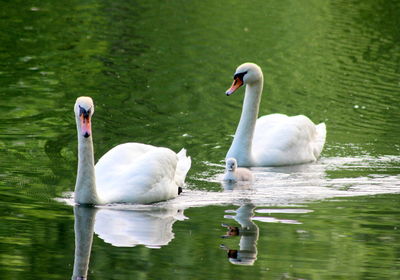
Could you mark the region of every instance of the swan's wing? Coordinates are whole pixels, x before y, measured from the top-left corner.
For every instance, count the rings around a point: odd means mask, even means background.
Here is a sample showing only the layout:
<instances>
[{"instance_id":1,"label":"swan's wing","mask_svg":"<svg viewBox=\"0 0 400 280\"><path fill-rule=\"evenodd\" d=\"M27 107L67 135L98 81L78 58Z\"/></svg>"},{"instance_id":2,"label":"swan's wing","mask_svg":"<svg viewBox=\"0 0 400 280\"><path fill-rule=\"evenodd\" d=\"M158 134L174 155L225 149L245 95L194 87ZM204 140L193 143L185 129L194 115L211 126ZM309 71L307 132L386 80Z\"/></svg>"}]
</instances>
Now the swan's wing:
<instances>
[{"instance_id":1,"label":"swan's wing","mask_svg":"<svg viewBox=\"0 0 400 280\"><path fill-rule=\"evenodd\" d=\"M325 123L321 123L316 126L316 140L314 148L314 154L316 158L318 158L322 151L326 140L326 127Z\"/></svg>"},{"instance_id":2,"label":"swan's wing","mask_svg":"<svg viewBox=\"0 0 400 280\"><path fill-rule=\"evenodd\" d=\"M183 186L187 174L191 166L191 157L186 155L186 149L183 148L177 155L178 159L178 161L176 169L175 180L178 186Z\"/></svg>"},{"instance_id":3,"label":"swan's wing","mask_svg":"<svg viewBox=\"0 0 400 280\"><path fill-rule=\"evenodd\" d=\"M318 134L315 124L308 118L302 115L290 117L280 114L273 114L261 117L257 120L254 134L252 152L253 150L253 158L261 165L287 165L308 162L315 160L316 158L315 152L318 141Z\"/></svg>"},{"instance_id":4,"label":"swan's wing","mask_svg":"<svg viewBox=\"0 0 400 280\"><path fill-rule=\"evenodd\" d=\"M121 167L130 166L136 161L143 155L157 148L153 146L139 143L124 143L116 146L110 150L99 159L95 166L96 170L96 178L105 178L110 176L113 174L119 174L121 170Z\"/></svg>"},{"instance_id":5,"label":"swan's wing","mask_svg":"<svg viewBox=\"0 0 400 280\"><path fill-rule=\"evenodd\" d=\"M300 144L299 142L308 141L311 139L311 135L315 129L307 117L301 116L288 117L288 116L281 114L271 114L259 118L256 123L253 139L253 148L260 149L270 149L287 150Z\"/></svg>"},{"instance_id":6,"label":"swan's wing","mask_svg":"<svg viewBox=\"0 0 400 280\"><path fill-rule=\"evenodd\" d=\"M103 156L96 165L96 182L98 194L102 200L109 203L116 201L120 202L143 203L148 203L168 199L174 197L178 194L178 188L174 180L177 163L178 159L176 154L169 149L136 143L126 143L115 147Z\"/></svg>"}]
</instances>

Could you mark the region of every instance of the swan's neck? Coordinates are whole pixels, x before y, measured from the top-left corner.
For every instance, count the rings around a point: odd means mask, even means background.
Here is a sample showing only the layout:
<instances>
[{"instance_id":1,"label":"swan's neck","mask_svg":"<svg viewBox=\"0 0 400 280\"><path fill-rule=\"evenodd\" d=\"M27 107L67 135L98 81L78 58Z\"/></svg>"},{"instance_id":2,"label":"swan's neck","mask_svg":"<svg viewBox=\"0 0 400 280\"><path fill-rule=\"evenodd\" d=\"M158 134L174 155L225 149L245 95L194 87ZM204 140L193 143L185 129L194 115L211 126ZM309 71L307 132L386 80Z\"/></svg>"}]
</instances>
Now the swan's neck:
<instances>
[{"instance_id":1,"label":"swan's neck","mask_svg":"<svg viewBox=\"0 0 400 280\"><path fill-rule=\"evenodd\" d=\"M78 168L76 184L75 189L75 202L79 204L99 204L98 196L96 190L95 176L94 159L93 147L92 136L88 138L84 138L80 133L78 128Z\"/></svg>"},{"instance_id":2,"label":"swan's neck","mask_svg":"<svg viewBox=\"0 0 400 280\"><path fill-rule=\"evenodd\" d=\"M253 136L254 131L259 109L263 84L263 79L261 78L258 82L251 84L247 84L245 94L243 106L240 120L231 146L228 152L226 157L232 157L236 158L239 166L251 166L252 162L252 157L251 153Z\"/></svg>"}]
</instances>

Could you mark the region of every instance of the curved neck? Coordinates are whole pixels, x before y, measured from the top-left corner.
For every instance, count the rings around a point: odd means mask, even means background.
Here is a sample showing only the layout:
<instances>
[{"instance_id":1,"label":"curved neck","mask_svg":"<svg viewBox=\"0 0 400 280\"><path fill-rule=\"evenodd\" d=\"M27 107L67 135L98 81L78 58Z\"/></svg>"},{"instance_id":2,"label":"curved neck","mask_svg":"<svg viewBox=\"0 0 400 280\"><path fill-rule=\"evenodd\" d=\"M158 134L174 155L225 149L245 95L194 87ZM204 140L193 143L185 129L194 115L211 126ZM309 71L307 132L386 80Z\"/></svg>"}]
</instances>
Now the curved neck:
<instances>
[{"instance_id":1,"label":"curved neck","mask_svg":"<svg viewBox=\"0 0 400 280\"><path fill-rule=\"evenodd\" d=\"M93 147L92 136L85 138L81 135L79 126L78 128L78 167L76 183L75 188L75 202L78 204L99 204L98 196L96 190L95 176L94 159Z\"/></svg>"},{"instance_id":2,"label":"curved neck","mask_svg":"<svg viewBox=\"0 0 400 280\"><path fill-rule=\"evenodd\" d=\"M232 157L236 158L239 166L250 166L252 161L251 153L253 136L254 131L257 118L258 117L259 107L263 85L263 79L262 77L256 82L251 84L247 84L245 94L242 111L239 123L231 146L228 152L227 157Z\"/></svg>"}]
</instances>

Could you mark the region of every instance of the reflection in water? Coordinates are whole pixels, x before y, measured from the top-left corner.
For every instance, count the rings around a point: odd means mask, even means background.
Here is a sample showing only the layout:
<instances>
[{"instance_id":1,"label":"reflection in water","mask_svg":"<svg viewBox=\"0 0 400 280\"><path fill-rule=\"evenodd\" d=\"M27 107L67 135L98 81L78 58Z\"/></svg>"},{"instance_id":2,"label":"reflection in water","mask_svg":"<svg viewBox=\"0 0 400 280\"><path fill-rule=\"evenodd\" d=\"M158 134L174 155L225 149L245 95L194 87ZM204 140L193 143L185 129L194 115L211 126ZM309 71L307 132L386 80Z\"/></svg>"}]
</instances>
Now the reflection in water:
<instances>
[{"instance_id":1,"label":"reflection in water","mask_svg":"<svg viewBox=\"0 0 400 280\"><path fill-rule=\"evenodd\" d=\"M221 181L221 184L224 190L228 191L235 190L250 190L252 187L252 182L246 181L234 182L236 181Z\"/></svg>"},{"instance_id":2,"label":"reflection in water","mask_svg":"<svg viewBox=\"0 0 400 280\"><path fill-rule=\"evenodd\" d=\"M89 265L93 236L93 230L95 215L97 209L92 207L79 206L75 206L74 209L75 221L74 225L75 235L75 252L73 273L72 280L82 280L87 278L87 274Z\"/></svg>"},{"instance_id":3,"label":"reflection in water","mask_svg":"<svg viewBox=\"0 0 400 280\"><path fill-rule=\"evenodd\" d=\"M239 265L254 265L257 258L257 244L259 237L259 227L252 221L257 221L267 223L302 224L299 221L290 219L280 219L269 216L271 213L292 214L300 214L313 212L309 209L293 208L265 209L259 209L255 210L256 206L252 202L247 202L238 208L236 211L232 210L227 210L226 212L235 213L234 217L230 215L225 215L224 218L235 219L241 226L235 226L224 224L221 225L227 228L227 233L221 238L228 238L236 236L240 236L239 249L232 249L221 243L221 248L227 251L227 257L232 264ZM260 216L254 216L254 212L261 214L268 214L268 217Z\"/></svg>"},{"instance_id":4,"label":"reflection in water","mask_svg":"<svg viewBox=\"0 0 400 280\"><path fill-rule=\"evenodd\" d=\"M240 224L240 228L236 226L222 225L228 229L227 234L222 237L240 236L239 250L235 249L230 249L224 245L220 246L227 251L229 260L232 264L241 265L253 265L257 257L257 242L259 235L259 228L252 220L254 213L255 206L251 204L244 204L236 211L236 215L232 217Z\"/></svg>"},{"instance_id":5,"label":"reflection in water","mask_svg":"<svg viewBox=\"0 0 400 280\"><path fill-rule=\"evenodd\" d=\"M72 280L79 280L86 279L87 275L94 232L102 239L106 242L118 247L133 247L137 245L143 245L149 248L160 248L168 244L174 237L172 230L173 223L177 220L181 220L185 219L183 211L176 209L163 209L150 207L138 210L119 210L104 208L99 208L80 206L74 206L75 224L75 256Z\"/></svg>"},{"instance_id":6,"label":"reflection in water","mask_svg":"<svg viewBox=\"0 0 400 280\"><path fill-rule=\"evenodd\" d=\"M94 226L94 230L97 235L106 242L118 247L133 247L137 245L144 245L149 248L160 248L166 245L174 238L174 234L172 230L173 223L177 220L184 220L183 210L178 210L174 208L149 208L141 210L130 210L100 209L96 216L96 221Z\"/></svg>"},{"instance_id":7,"label":"reflection in water","mask_svg":"<svg viewBox=\"0 0 400 280\"><path fill-rule=\"evenodd\" d=\"M303 217L305 224L298 229L308 232L309 236L297 236L296 231L278 232L282 227L253 220L260 228L257 260L251 270L254 279L280 279L283 270L290 270L286 278L329 279L400 279L399 207L400 203L400 148L399 137L400 71L399 0L331 1L312 1L308 6L302 1L237 1L228 6L218 1L1 1L0 135L1 255L0 276L4 279L66 279L73 271L67 264L71 256L60 238L73 244L73 229L64 227L69 221L65 205L47 204L48 200L74 188L76 142L69 110L79 92L90 94L98 101L98 110L105 114L96 125L99 155L119 143L131 140L161 146L170 145L175 151L184 144L195 161L189 177L189 187L178 200L164 202L164 206L193 207L193 223L200 229L211 223L220 224L220 218L211 205L239 205L246 198L259 207L297 205L326 198L363 195L369 196L311 203L316 213ZM293 115L305 113L315 121L325 121L329 128L328 142L321 161L310 165L310 171L255 170L256 182L249 191L220 191L220 182L210 182L205 174L215 175L214 168L201 162L218 163L224 158L240 115L243 93L231 99L223 95L232 68L245 57L267 69L265 88L268 98L262 100L260 114L279 112ZM209 231L197 231L189 246L179 242L176 247L181 263L176 278L225 279L246 277L242 271L224 269L221 264L230 265L225 259L217 259L215 254L208 254L206 259L201 256ZM178 258L165 252L146 249L135 272L130 254L121 254L121 249L97 242L98 247L118 256L120 279L146 278L139 270L144 267L154 279L168 279L173 272L168 265ZM116 260L103 256L89 267L106 279L112 279ZM239 40L232 40L232 30L241 35ZM374 195L384 193L398 193L394 195ZM264 235L267 228L269 232L278 234ZM269 247L265 255L261 249Z\"/></svg>"}]
</instances>

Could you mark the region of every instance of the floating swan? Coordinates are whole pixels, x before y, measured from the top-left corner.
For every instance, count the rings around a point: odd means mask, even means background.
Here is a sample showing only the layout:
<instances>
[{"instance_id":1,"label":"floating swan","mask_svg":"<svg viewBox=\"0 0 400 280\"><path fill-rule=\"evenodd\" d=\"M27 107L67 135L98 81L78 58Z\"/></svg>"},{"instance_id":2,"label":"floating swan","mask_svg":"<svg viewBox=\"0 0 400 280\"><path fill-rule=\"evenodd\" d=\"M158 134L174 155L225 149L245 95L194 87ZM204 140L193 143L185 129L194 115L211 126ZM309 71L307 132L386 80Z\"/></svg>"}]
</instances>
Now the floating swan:
<instances>
[{"instance_id":1,"label":"floating swan","mask_svg":"<svg viewBox=\"0 0 400 280\"><path fill-rule=\"evenodd\" d=\"M251 181L253 180L253 176L251 172L248 169L244 168L238 168L236 159L234 158L230 158L226 159L226 171L223 178L224 181L238 182L243 181Z\"/></svg>"},{"instance_id":2,"label":"floating swan","mask_svg":"<svg viewBox=\"0 0 400 280\"><path fill-rule=\"evenodd\" d=\"M263 116L257 119L263 86L263 75L261 69L258 65L251 63L244 63L237 68L234 77L234 81L231 87L226 91L226 95L230 95L245 83L246 89L241 117L231 146L226 156L236 158L239 166L276 166L300 164L315 161L319 156L324 146L326 135L326 127L324 123L316 125L308 118L302 115L294 116L290 117L282 114L274 114Z\"/></svg>"},{"instance_id":3,"label":"floating swan","mask_svg":"<svg viewBox=\"0 0 400 280\"><path fill-rule=\"evenodd\" d=\"M94 105L91 97L79 97L76 101L74 108L76 118L78 138L78 171L75 189L75 202L79 204L137 203L150 203L169 199L177 196L183 185L187 173L191 165L191 158L186 156L186 150L182 149L178 154L169 149L137 143L127 143L116 146L101 157L95 167L94 161L91 123L91 118L94 112Z\"/></svg>"}]
</instances>

